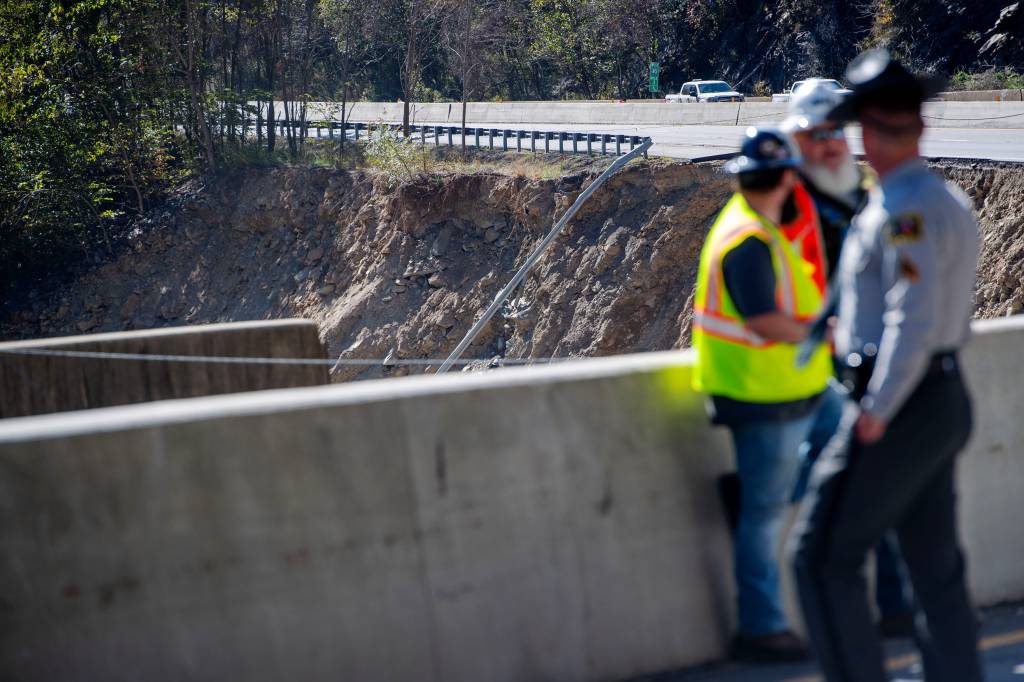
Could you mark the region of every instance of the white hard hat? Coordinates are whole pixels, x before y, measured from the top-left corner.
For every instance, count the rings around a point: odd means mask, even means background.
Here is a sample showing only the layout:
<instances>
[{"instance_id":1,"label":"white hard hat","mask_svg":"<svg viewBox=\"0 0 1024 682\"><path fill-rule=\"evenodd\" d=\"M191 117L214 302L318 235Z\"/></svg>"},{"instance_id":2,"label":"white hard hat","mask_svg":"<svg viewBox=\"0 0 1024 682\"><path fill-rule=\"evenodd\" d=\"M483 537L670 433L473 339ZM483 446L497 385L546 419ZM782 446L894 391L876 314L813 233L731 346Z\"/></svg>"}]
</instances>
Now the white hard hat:
<instances>
[{"instance_id":1,"label":"white hard hat","mask_svg":"<svg viewBox=\"0 0 1024 682\"><path fill-rule=\"evenodd\" d=\"M789 114L780 127L790 133L819 126L826 122L828 113L842 100L842 95L837 92L834 87L821 80L808 80L792 93L789 105Z\"/></svg>"}]
</instances>

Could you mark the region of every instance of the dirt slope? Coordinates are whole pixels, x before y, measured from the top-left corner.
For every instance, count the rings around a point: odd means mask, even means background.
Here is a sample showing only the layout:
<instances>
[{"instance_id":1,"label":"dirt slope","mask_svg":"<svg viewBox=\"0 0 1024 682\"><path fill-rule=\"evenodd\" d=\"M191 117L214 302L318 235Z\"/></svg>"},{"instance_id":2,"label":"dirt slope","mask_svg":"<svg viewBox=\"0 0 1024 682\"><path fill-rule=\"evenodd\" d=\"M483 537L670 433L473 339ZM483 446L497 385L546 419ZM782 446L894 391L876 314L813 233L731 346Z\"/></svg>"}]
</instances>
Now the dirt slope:
<instances>
[{"instance_id":1,"label":"dirt slope","mask_svg":"<svg viewBox=\"0 0 1024 682\"><path fill-rule=\"evenodd\" d=\"M300 316L316 320L332 357L382 358L392 352L404 359L445 357L550 226L597 174L593 169L550 180L490 173L436 175L392 187L384 177L365 172L280 168L254 170L185 188L171 205L140 223L131 249L63 291L37 294L34 304L0 322L2 338L20 338L234 320ZM584 207L466 356L475 358L587 356L682 347L688 344L692 288L703 237L730 190L717 165L658 162L634 163L615 176ZM1024 170L1013 165L943 165L944 173L971 193L978 206L984 241L978 292L978 314L990 317L1024 309L1024 220L1019 212L1024 193ZM407 373L405 367L340 369L335 381Z\"/></svg>"}]
</instances>

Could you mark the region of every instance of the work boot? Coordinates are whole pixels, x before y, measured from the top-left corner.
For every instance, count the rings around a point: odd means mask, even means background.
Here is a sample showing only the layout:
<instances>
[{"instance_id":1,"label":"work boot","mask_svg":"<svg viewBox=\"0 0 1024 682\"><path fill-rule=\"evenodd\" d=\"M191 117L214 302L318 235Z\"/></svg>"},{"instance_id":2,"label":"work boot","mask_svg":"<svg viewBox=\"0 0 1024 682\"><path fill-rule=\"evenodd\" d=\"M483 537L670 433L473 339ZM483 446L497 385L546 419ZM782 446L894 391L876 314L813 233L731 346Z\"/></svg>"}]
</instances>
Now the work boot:
<instances>
[{"instance_id":1,"label":"work boot","mask_svg":"<svg viewBox=\"0 0 1024 682\"><path fill-rule=\"evenodd\" d=\"M753 636L740 634L736 635L731 646L730 657L737 660L752 663L785 663L806 661L810 658L808 650L804 644L795 634L788 630L763 635Z\"/></svg>"}]
</instances>

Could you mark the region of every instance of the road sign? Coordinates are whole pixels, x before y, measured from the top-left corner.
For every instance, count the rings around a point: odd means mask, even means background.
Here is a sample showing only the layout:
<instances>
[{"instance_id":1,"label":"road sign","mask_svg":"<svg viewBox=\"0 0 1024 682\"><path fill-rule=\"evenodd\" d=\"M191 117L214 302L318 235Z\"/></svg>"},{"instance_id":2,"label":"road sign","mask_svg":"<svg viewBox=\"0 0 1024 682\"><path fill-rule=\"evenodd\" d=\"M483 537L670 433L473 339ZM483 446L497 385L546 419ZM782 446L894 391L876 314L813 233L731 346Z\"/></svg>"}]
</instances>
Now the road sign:
<instances>
[{"instance_id":1,"label":"road sign","mask_svg":"<svg viewBox=\"0 0 1024 682\"><path fill-rule=\"evenodd\" d=\"M649 63L649 91L654 94L660 90L659 84L660 66L659 62L653 61Z\"/></svg>"}]
</instances>

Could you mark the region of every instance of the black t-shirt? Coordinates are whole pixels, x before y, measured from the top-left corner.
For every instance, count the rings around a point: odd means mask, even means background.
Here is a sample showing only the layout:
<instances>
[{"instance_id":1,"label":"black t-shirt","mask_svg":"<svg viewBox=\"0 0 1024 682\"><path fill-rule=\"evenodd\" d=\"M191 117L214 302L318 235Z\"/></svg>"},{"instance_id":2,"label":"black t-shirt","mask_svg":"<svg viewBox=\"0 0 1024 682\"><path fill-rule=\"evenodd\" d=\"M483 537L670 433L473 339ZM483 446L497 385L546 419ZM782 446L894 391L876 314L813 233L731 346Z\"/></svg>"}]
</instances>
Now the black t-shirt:
<instances>
[{"instance_id":1,"label":"black t-shirt","mask_svg":"<svg viewBox=\"0 0 1024 682\"><path fill-rule=\"evenodd\" d=\"M755 237L748 237L725 256L722 264L724 281L730 297L742 317L747 318L776 311L775 295L776 281L770 249L764 241Z\"/></svg>"},{"instance_id":2,"label":"black t-shirt","mask_svg":"<svg viewBox=\"0 0 1024 682\"><path fill-rule=\"evenodd\" d=\"M777 307L775 298L776 280L770 249L762 240L755 237L748 237L725 256L722 264L724 281L730 297L742 317L747 318L776 311ZM821 395L816 395L805 399L775 403L756 403L738 400L722 396L711 396L711 403L708 407L714 424L729 424L762 421L784 421L800 418L808 414L817 407Z\"/></svg>"}]
</instances>

